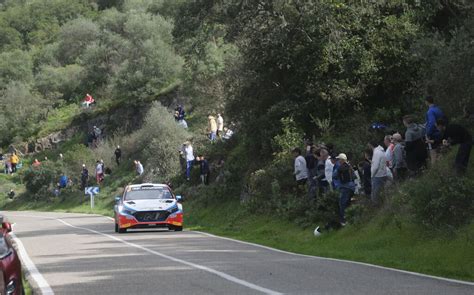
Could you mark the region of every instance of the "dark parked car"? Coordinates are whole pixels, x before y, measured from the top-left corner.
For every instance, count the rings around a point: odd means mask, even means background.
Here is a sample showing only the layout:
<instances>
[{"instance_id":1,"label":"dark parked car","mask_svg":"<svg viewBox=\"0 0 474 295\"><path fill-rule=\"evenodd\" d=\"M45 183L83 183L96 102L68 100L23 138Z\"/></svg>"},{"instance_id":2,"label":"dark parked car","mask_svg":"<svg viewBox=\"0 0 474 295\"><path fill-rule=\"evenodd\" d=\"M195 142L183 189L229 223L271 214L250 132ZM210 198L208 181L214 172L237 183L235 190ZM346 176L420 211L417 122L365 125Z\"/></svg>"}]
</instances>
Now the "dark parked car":
<instances>
[{"instance_id":1,"label":"dark parked car","mask_svg":"<svg viewBox=\"0 0 474 295\"><path fill-rule=\"evenodd\" d=\"M0 294L13 295L19 295L23 294L22 274L21 263L19 258L15 249L12 245L11 238L9 234L11 231L11 227L10 223L3 221L3 217L0 216L0 221L2 225L0 229L0 274L2 277L0 280L0 285L2 288Z\"/></svg>"}]
</instances>

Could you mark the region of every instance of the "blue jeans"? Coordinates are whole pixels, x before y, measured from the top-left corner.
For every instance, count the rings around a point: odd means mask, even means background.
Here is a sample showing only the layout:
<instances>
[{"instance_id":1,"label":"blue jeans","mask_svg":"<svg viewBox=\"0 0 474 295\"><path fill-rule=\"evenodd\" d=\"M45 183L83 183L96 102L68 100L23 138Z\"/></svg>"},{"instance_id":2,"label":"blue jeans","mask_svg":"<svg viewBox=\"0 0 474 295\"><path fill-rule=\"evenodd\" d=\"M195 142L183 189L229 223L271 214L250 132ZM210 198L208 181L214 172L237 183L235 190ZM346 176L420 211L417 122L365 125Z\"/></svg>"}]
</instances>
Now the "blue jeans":
<instances>
[{"instance_id":1,"label":"blue jeans","mask_svg":"<svg viewBox=\"0 0 474 295\"><path fill-rule=\"evenodd\" d=\"M388 178L386 177L372 177L371 181L372 185L371 199L372 203L376 204L379 203L379 197L380 193L384 186Z\"/></svg>"},{"instance_id":2,"label":"blue jeans","mask_svg":"<svg viewBox=\"0 0 474 295\"><path fill-rule=\"evenodd\" d=\"M340 187L339 190L340 194L339 199L339 214L340 220L341 222L345 222L345 210L349 205L354 192L352 189L344 187Z\"/></svg>"},{"instance_id":3,"label":"blue jeans","mask_svg":"<svg viewBox=\"0 0 474 295\"><path fill-rule=\"evenodd\" d=\"M209 134L209 138L211 142L215 141L216 139L216 132L212 132Z\"/></svg>"},{"instance_id":4,"label":"blue jeans","mask_svg":"<svg viewBox=\"0 0 474 295\"><path fill-rule=\"evenodd\" d=\"M193 164L194 161L193 160L191 161L187 161L186 164L186 177L189 181L190 177L191 171Z\"/></svg>"}]
</instances>

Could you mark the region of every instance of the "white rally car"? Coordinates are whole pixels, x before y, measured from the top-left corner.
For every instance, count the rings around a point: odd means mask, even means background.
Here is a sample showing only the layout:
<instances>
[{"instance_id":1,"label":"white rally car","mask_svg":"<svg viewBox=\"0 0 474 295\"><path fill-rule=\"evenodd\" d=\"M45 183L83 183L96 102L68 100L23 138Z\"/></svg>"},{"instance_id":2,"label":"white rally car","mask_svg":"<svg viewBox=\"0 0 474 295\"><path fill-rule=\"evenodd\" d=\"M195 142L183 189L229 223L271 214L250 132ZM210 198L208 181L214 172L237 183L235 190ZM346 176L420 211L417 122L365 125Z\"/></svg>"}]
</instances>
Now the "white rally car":
<instances>
[{"instance_id":1,"label":"white rally car","mask_svg":"<svg viewBox=\"0 0 474 295\"><path fill-rule=\"evenodd\" d=\"M162 184L158 184L144 183L146 184L129 185L125 187L123 195L116 197L116 203L114 207L115 223L115 232L123 233L132 228L150 228L157 227L168 228L169 230L182 231L183 227L183 208L180 202L182 200L181 196L175 196L169 186Z\"/></svg>"}]
</instances>

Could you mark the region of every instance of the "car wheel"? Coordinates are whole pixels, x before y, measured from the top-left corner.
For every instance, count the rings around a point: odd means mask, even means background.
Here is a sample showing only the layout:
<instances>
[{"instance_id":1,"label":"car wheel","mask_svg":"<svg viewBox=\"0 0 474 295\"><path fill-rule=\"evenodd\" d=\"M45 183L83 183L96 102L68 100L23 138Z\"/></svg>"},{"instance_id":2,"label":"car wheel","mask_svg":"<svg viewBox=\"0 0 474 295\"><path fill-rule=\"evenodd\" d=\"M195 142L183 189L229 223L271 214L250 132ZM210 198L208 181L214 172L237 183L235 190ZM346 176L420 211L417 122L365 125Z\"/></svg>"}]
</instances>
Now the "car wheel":
<instances>
[{"instance_id":1,"label":"car wheel","mask_svg":"<svg viewBox=\"0 0 474 295\"><path fill-rule=\"evenodd\" d=\"M127 229L125 228L118 228L118 233L126 233L127 231Z\"/></svg>"},{"instance_id":2,"label":"car wheel","mask_svg":"<svg viewBox=\"0 0 474 295\"><path fill-rule=\"evenodd\" d=\"M183 227L181 226L175 226L174 229L174 231L182 231L183 229Z\"/></svg>"}]
</instances>

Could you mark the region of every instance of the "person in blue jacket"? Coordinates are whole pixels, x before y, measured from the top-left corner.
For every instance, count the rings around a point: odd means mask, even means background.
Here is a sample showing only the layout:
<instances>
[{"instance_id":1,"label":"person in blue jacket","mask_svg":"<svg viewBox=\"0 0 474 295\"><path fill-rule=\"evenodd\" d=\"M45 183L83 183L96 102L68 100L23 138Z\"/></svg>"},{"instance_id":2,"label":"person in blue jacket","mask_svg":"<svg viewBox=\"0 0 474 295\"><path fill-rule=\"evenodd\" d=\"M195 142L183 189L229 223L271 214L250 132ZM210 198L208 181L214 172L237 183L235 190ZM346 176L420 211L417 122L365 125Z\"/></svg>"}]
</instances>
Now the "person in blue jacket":
<instances>
[{"instance_id":1,"label":"person in blue jacket","mask_svg":"<svg viewBox=\"0 0 474 295\"><path fill-rule=\"evenodd\" d=\"M426 114L426 140L430 154L431 163L434 164L438 157L438 147L441 143L441 133L436 127L436 121L444 117L442 110L436 105L433 96L426 96L426 103L428 107L428 110Z\"/></svg>"},{"instance_id":2,"label":"person in blue jacket","mask_svg":"<svg viewBox=\"0 0 474 295\"><path fill-rule=\"evenodd\" d=\"M62 188L66 188L68 184L68 178L65 174L61 174L61 175L59 179L59 187Z\"/></svg>"}]
</instances>

